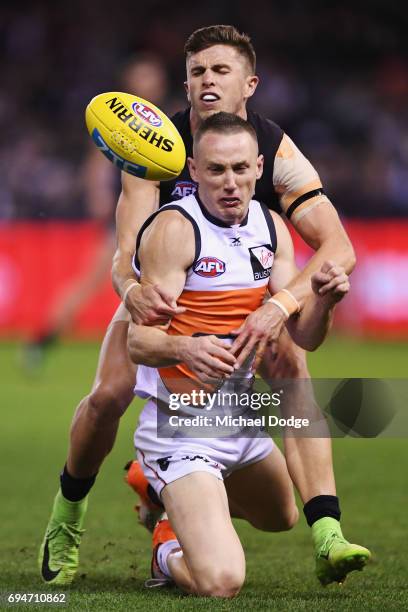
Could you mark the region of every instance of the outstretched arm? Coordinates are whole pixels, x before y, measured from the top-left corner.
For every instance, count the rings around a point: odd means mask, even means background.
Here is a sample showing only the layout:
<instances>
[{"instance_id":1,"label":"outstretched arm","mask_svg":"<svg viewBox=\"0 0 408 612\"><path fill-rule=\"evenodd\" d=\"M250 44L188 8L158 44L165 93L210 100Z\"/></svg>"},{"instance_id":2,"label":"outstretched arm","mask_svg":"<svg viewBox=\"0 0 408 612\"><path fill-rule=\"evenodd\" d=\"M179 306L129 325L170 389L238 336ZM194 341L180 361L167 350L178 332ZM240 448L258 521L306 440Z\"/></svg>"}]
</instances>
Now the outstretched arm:
<instances>
[{"instance_id":1,"label":"outstretched arm","mask_svg":"<svg viewBox=\"0 0 408 612\"><path fill-rule=\"evenodd\" d=\"M275 158L273 181L275 190L280 196L281 208L301 236L316 252L302 271L296 270L281 287L289 290L294 299L280 294L276 296L277 301L285 302L290 315L303 308L312 291L311 278L313 274L320 271L325 262L334 261L336 266L343 267L347 274L351 273L355 263L354 250L338 216L336 211L323 191L320 179L315 169L286 134L284 134ZM275 304L275 309L265 308L259 309L249 317L241 328L232 348L234 354L242 349L237 363L241 365L253 347L252 341L248 343L248 338L262 335L262 329L269 329L269 341L277 341L285 320L283 312ZM255 368L259 363L265 346L260 342L255 362ZM279 217L275 216L275 225Z\"/></svg>"},{"instance_id":2,"label":"outstretched arm","mask_svg":"<svg viewBox=\"0 0 408 612\"><path fill-rule=\"evenodd\" d=\"M340 300L347 292L349 287L348 278L341 266L337 266L331 262L324 262L320 270L309 277L307 294L303 302L303 307L299 314L291 314L282 302L282 297L279 301L274 298L277 294L286 289L299 274L295 262L293 244L287 228L281 218L275 213L271 213L274 219L277 235L277 246L271 275L269 283L269 290L273 297L251 314L247 318L239 334L232 347L232 352L236 353L242 346L238 360L238 364L242 364L256 346L257 351L253 368L257 369L267 345L276 341L285 322L293 339L298 345L307 350L314 350L320 345L327 333L331 320L331 313L336 302ZM285 293L288 297L288 304L296 303L296 299Z\"/></svg>"},{"instance_id":3,"label":"outstretched arm","mask_svg":"<svg viewBox=\"0 0 408 612\"><path fill-rule=\"evenodd\" d=\"M332 261L328 260L324 262L320 270L312 275L311 282L313 293L306 299L304 307L299 316L294 315L287 322L287 328L294 341L303 348L312 352L322 344L331 326L334 307L349 291L350 285L347 275L342 266L338 266Z\"/></svg>"},{"instance_id":4,"label":"outstretched arm","mask_svg":"<svg viewBox=\"0 0 408 612\"><path fill-rule=\"evenodd\" d=\"M287 320L286 324L289 332L296 344L309 351L314 350L323 342L331 325L333 309L336 303L342 299L349 289L348 277L342 266L338 266L331 261L324 261L319 271L315 272L309 280L309 286L303 307L299 314L295 314L289 317L284 312L285 308L281 309ZM289 286L291 281L298 277L294 256L293 244L289 233L283 221L275 218L278 237L278 247L269 284L269 288L272 295ZM271 304L275 304L272 297Z\"/></svg>"},{"instance_id":5,"label":"outstretched arm","mask_svg":"<svg viewBox=\"0 0 408 612\"><path fill-rule=\"evenodd\" d=\"M335 209L329 201L315 208L298 221L293 220L293 224L297 231L302 237L316 252L299 274L287 285L287 289L291 291L301 305L304 303L310 290L310 277L321 269L325 262L332 261L338 266L342 268L346 274L350 274L355 266L355 256L353 248Z\"/></svg>"},{"instance_id":6,"label":"outstretched arm","mask_svg":"<svg viewBox=\"0 0 408 612\"><path fill-rule=\"evenodd\" d=\"M282 209L302 239L316 252L305 267L287 286L302 307L307 296L310 291L310 279L312 274L320 270L325 261L330 260L335 261L337 266L342 266L347 274L351 273L355 265L355 254L351 243L335 209L328 198L324 193L318 174L306 157L302 154L290 138L285 133L275 159L273 180L275 188L280 193L280 201Z\"/></svg>"}]
</instances>

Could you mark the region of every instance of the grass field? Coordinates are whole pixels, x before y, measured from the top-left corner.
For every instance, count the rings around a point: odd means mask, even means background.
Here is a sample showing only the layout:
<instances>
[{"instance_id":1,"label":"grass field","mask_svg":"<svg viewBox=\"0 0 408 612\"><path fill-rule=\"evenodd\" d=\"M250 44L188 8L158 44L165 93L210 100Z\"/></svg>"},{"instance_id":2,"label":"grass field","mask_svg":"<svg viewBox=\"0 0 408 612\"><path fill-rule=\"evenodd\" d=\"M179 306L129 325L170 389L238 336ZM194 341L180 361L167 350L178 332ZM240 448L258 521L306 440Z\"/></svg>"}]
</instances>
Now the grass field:
<instances>
[{"instance_id":1,"label":"grass field","mask_svg":"<svg viewBox=\"0 0 408 612\"><path fill-rule=\"evenodd\" d=\"M81 555L80 575L69 591L69 610L240 610L244 608L255 610L408 610L408 544L406 520L406 441L401 439L341 439L334 442L335 463L339 495L343 511L343 530L348 538L371 548L375 556L373 563L364 572L352 574L343 587L320 588L314 576L310 534L303 518L292 532L280 534L267 534L259 532L241 522L236 523L247 556L247 579L241 594L234 601L217 601L183 596L176 590L153 592L144 590L143 584L149 573L150 541L148 534L138 525L132 507L135 498L122 482L123 466L133 456L132 437L139 406L135 401L123 419L115 448L105 464L91 497ZM0 592L51 592L39 579L37 569L37 554L58 482L58 473L65 459L68 429L74 406L89 389L96 361L97 344L63 344L53 352L40 377L25 378L16 365L17 347L11 344L0 344L0 371L2 376L1 481L0 529L1 533ZM370 343L333 339L309 359L313 374L320 377L362 376L405 377L407 345ZM30 609L40 606L26 605L17 609Z\"/></svg>"}]
</instances>

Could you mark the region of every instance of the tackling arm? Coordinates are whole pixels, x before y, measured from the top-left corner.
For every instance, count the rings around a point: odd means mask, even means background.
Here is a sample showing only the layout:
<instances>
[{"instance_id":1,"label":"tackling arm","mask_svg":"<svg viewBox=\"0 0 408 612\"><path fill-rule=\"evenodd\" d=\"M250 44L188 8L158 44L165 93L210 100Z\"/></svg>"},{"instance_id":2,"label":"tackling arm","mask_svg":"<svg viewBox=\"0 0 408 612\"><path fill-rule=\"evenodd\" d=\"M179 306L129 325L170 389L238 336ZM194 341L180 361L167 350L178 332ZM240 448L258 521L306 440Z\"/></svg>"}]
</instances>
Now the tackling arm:
<instances>
[{"instance_id":1,"label":"tackling arm","mask_svg":"<svg viewBox=\"0 0 408 612\"><path fill-rule=\"evenodd\" d=\"M152 325L164 323L173 315L182 311L162 287L151 285L141 286L138 282L131 264L135 248L137 235L142 225L149 215L157 210L159 203L159 183L137 178L122 172L122 190L119 200L116 213L117 239L117 249L113 259L112 274L112 282L117 293L124 301L126 307L129 311L133 321L137 324L145 324Z\"/></svg>"},{"instance_id":2,"label":"tackling arm","mask_svg":"<svg viewBox=\"0 0 408 612\"><path fill-rule=\"evenodd\" d=\"M349 288L348 278L343 268L330 261L324 261L318 271L308 278L307 292L301 312L297 315L293 315L287 320L286 325L291 336L296 344L309 351L314 350L323 342L331 325L333 309L335 305L347 292ZM277 234L277 241L278 245L269 285L270 292L273 294L285 287L290 286L294 279L298 278L298 271L295 264L293 245L290 235L283 221L277 215L273 213Z\"/></svg>"},{"instance_id":3,"label":"tackling arm","mask_svg":"<svg viewBox=\"0 0 408 612\"><path fill-rule=\"evenodd\" d=\"M342 267L347 274L351 273L354 268L356 260L354 250L335 209L329 201L327 203L317 206L298 221L293 220L293 224L297 231L302 237L316 252L299 274L286 286L291 291L301 305L310 291L310 277L319 270L326 261L330 260Z\"/></svg>"},{"instance_id":4,"label":"tackling arm","mask_svg":"<svg viewBox=\"0 0 408 612\"><path fill-rule=\"evenodd\" d=\"M332 260L339 266L343 267L347 274L351 273L355 265L355 252L335 209L323 191L319 176L313 167L287 135L284 135L275 159L273 180L275 188L280 194L281 206L297 231L309 246L314 249L315 253L303 270L286 286L296 298L302 308L310 289L310 279L313 273L320 270L325 261Z\"/></svg>"},{"instance_id":5,"label":"tackling arm","mask_svg":"<svg viewBox=\"0 0 408 612\"><path fill-rule=\"evenodd\" d=\"M112 280L115 290L121 298L128 282L137 280L132 267L132 258L135 250L136 238L141 226L150 214L157 210L159 201L159 184L122 173L122 189L116 211L116 223L117 249L114 256L112 270Z\"/></svg>"},{"instance_id":6,"label":"tackling arm","mask_svg":"<svg viewBox=\"0 0 408 612\"><path fill-rule=\"evenodd\" d=\"M144 231L138 253L141 272L141 286L145 287L159 285L173 300L177 300L184 287L187 269L194 259L194 233L190 222L176 211L171 210L161 212ZM155 367L172 365L181 361L184 338L169 335L162 329L131 324L129 336L129 350L132 360L137 363Z\"/></svg>"}]
</instances>

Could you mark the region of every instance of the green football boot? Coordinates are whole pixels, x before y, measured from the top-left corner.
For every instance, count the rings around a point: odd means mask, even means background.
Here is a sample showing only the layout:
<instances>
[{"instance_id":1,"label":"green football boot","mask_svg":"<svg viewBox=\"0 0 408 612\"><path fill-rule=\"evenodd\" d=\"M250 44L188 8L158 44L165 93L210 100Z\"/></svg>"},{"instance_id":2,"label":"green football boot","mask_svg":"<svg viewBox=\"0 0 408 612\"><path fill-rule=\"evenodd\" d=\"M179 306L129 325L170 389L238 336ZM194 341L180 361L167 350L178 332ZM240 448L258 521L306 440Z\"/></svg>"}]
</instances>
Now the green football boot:
<instances>
[{"instance_id":1,"label":"green football boot","mask_svg":"<svg viewBox=\"0 0 408 612\"><path fill-rule=\"evenodd\" d=\"M321 584L325 586L334 582L342 584L350 572L356 570L362 570L371 558L371 554L368 549L359 545L350 543L343 537L338 521L330 518L322 518L313 525L314 531L314 538L316 547L316 575ZM333 528L330 529L330 524L333 520ZM328 526L329 529L321 529L322 525L324 527ZM316 531L319 537L315 537ZM316 524L320 522L320 526Z\"/></svg>"},{"instance_id":2,"label":"green football boot","mask_svg":"<svg viewBox=\"0 0 408 612\"><path fill-rule=\"evenodd\" d=\"M82 526L88 503L87 497L78 502L71 502L65 499L60 490L55 499L53 509L40 550L38 561L42 579L49 584L62 586L71 584L77 571L79 560L79 547L83 531Z\"/></svg>"}]
</instances>

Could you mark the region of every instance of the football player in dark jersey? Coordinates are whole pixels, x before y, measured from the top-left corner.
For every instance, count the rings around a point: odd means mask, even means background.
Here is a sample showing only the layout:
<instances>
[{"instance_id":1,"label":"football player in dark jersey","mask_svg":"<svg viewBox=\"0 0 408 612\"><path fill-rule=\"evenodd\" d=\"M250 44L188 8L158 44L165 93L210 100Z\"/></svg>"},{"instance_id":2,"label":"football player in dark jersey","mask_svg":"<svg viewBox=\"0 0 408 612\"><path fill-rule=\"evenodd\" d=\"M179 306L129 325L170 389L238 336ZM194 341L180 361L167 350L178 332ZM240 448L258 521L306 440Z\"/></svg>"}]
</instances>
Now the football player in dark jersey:
<instances>
[{"instance_id":1,"label":"football player in dark jersey","mask_svg":"<svg viewBox=\"0 0 408 612\"><path fill-rule=\"evenodd\" d=\"M253 347L257 347L257 363L263 356L262 372L269 379L276 377L305 379L309 377L304 351L295 345L282 330L287 317L300 312L311 289L311 277L328 259L343 267L349 275L355 264L354 251L334 207L324 193L318 174L287 135L275 124L247 110L246 105L259 83L255 73L255 53L249 38L231 26L212 26L195 31L185 45L187 73L186 88L190 108L174 118L190 150L194 133L203 118L220 111L232 112L251 122L255 127L265 161L264 177L254 195L269 207L286 215L302 238L315 250L315 254L297 277L271 301L249 316L239 332L232 349L235 353L243 347L238 360L242 361ZM117 206L116 217L118 246L112 269L113 284L123 302L111 322L102 345L95 382L90 394L80 402L72 423L69 453L42 546L39 559L43 578L53 584L70 584L78 567L78 551L88 496L102 462L113 446L120 418L133 398L135 367L130 360L127 347L128 326L131 318L136 324L154 325L164 323L172 316L183 311L161 286L139 285L131 265L136 236L143 222L163 202L194 190L195 185L185 169L180 179L162 185L127 175L122 176L122 190ZM290 475L303 501L306 519L312 530L318 577L322 583L343 582L345 575L333 570L331 552L340 548L347 558L347 542L341 533L339 501L336 494L329 437L311 438L285 437L285 455ZM297 397L294 392L290 408L295 416L306 416L314 403ZM266 347L278 342L278 349L273 353ZM211 375L211 359L206 366ZM328 272L327 290L331 290Z\"/></svg>"}]
</instances>

